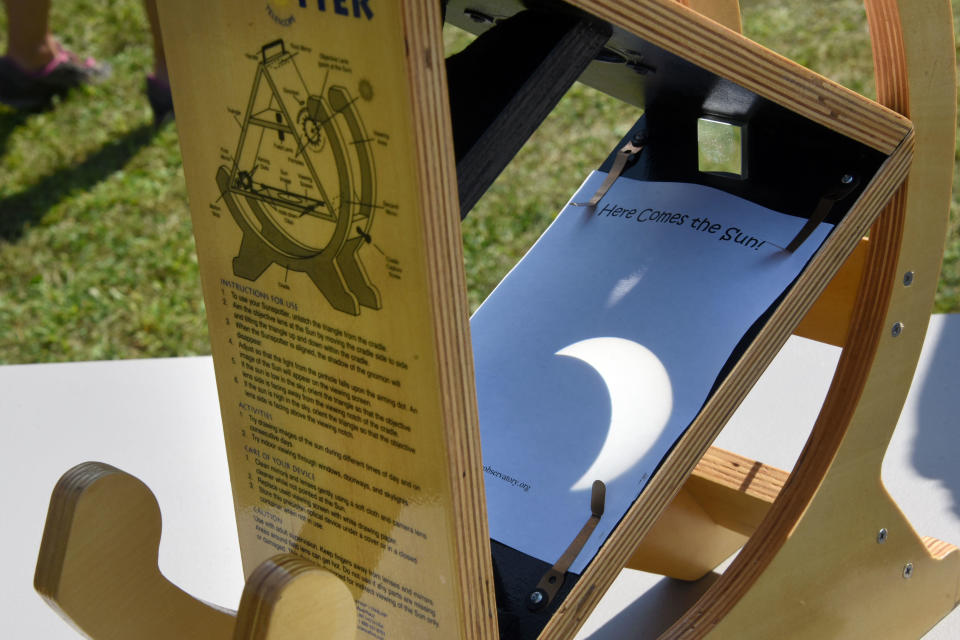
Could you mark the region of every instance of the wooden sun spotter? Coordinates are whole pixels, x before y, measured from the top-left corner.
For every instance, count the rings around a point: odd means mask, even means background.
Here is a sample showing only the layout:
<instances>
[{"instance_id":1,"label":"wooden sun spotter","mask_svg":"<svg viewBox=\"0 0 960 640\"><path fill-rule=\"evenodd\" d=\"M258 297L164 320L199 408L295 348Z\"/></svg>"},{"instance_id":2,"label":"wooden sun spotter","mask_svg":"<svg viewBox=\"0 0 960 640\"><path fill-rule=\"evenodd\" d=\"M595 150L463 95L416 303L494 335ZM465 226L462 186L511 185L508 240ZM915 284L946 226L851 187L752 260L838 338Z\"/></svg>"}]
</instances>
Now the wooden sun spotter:
<instances>
[{"instance_id":1,"label":"wooden sun spotter","mask_svg":"<svg viewBox=\"0 0 960 640\"><path fill-rule=\"evenodd\" d=\"M711 399L704 408L615 531L546 624L539 637L571 637L633 553L637 545L666 507L740 401L775 354L805 311L819 295L843 260L840 256L853 249L867 231L874 217L898 188L908 171L912 150L912 135L907 127L904 136L830 238L830 246L814 259ZM615 25L636 32L655 44L684 58L695 58L685 47L699 49L703 43L699 38L688 37L701 29L713 38L727 42L731 49L740 46L738 35L712 21L695 18L673 3L649 2L637 11L661 9L675 17L676 41L661 34L651 34L641 26L614 21ZM848 116L858 120L879 117L895 128L905 120L851 92L820 79L821 94L815 102L836 104L831 128L850 134L843 126ZM776 103L779 99L777 85L808 81L809 71L796 69L774 57L766 62L780 67L779 76L768 79L769 86L753 85L759 95ZM734 74L715 65L712 70L724 78L731 78ZM791 104L789 108L805 114L804 107ZM510 600L511 612L523 605ZM802 94L794 99L806 102L811 96ZM602 16L612 19L614 8L609 6L610 12ZM588 3L574 3L584 8Z\"/></svg>"},{"instance_id":2,"label":"wooden sun spotter","mask_svg":"<svg viewBox=\"0 0 960 640\"><path fill-rule=\"evenodd\" d=\"M678 491L744 397L775 356L806 310L820 294L843 260L843 256L854 248L865 233L874 213L890 198L902 182L908 171L912 149L912 136L908 136L903 145L894 152L848 214L843 225L834 230L830 241L843 248L836 253L819 252L771 316L764 329L752 342L668 456L616 530L610 535L600 553L607 562L590 564L568 597L577 603L575 607L561 607L547 623L542 638L572 636L631 555L638 541L643 538Z\"/></svg>"},{"instance_id":3,"label":"wooden sun spotter","mask_svg":"<svg viewBox=\"0 0 960 640\"><path fill-rule=\"evenodd\" d=\"M420 0L375 4L267 2L267 8L228 1L168 0L160 6L178 119L191 197L247 585L236 617L195 600L167 581L156 566L161 523L156 501L142 482L107 465L90 462L70 470L55 488L37 566L36 590L92 638L350 639L392 587L434 597L433 620L397 605L384 629L387 638L492 639L498 635L458 218L461 208L441 36L441 2ZM956 101L950 4L946 1L866 0L882 107L739 36L739 13L731 0L569 0L612 28L611 42L639 38L779 106L857 142L880 166L821 248L755 333L605 544L531 639L570 640L624 565L695 580L744 545L733 564L663 638L918 637L960 600L960 552L953 544L918 536L882 487L879 470L919 357L940 261L929 248L942 246L951 183ZM709 445L797 326L800 332L844 347L830 392L800 460L790 474ZM364 429L324 435L321 423L271 417L283 410L256 375L278 380L297 365L325 373L326 395L366 399L396 424L414 423L406 450ZM258 308L235 291L299 311L323 337L344 336L332 363L278 348L240 335L234 325L249 321L236 305ZM350 345L381 349L396 379L374 388L362 366L349 369ZM275 509L277 530L299 554L319 548L312 561L274 553L255 528L256 509ZM321 249L298 241L293 232L304 219L308 225L336 225L331 242ZM387 523L379 540L336 525L329 508L338 508L345 522ZM218 203L238 193L254 198L248 223ZM254 79L245 118L236 102L236 73ZM318 462L310 448L323 452L321 477L310 484L296 462ZM242 155L250 122L262 129L255 154ZM327 153L330 167L306 175L309 154ZM514 13L521 4L510 0L476 0ZM356 256L367 245L385 258L382 265ZM285 69L293 79L279 91L270 74ZM278 184L267 184L272 165L287 167ZM410 529L407 548L385 540ZM284 327L293 335L302 321L286 313ZM330 500L311 502L310 487L328 492ZM249 253L255 232L262 236L262 253ZM280 203L273 219L265 212L267 200ZM494 116L518 117L514 104ZM610 74L610 93L624 94ZM373 213L384 219L371 232Z\"/></svg>"}]
</instances>

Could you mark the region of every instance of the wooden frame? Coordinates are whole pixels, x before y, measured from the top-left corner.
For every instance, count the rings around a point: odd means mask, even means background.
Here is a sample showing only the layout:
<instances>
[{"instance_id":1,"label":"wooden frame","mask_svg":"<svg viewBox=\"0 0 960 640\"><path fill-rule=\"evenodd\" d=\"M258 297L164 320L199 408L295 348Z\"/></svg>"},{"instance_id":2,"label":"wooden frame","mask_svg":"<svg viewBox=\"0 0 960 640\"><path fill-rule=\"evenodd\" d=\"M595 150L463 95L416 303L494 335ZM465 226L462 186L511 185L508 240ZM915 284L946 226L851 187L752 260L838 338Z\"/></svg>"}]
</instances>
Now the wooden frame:
<instances>
[{"instance_id":1,"label":"wooden frame","mask_svg":"<svg viewBox=\"0 0 960 640\"><path fill-rule=\"evenodd\" d=\"M636 36L888 156L831 239L792 288L666 460L645 491L544 627L540 638L571 638L624 565L653 567L670 575L694 577L753 534L732 567L664 637L773 637L788 629L811 638L845 634L912 637L923 632L957 604L960 556L954 546L918 537L882 488L878 471L918 358L940 258L929 250L943 241L952 167L955 94L952 64L929 65L953 55L949 3L866 0L873 38L880 102L913 122L783 59L712 20L669 0L576 0L571 3L622 32ZM418 338L435 368L421 369L438 388L430 413L443 427L439 440L443 462L434 480L442 505L439 528L445 532L455 592L448 631L465 638L496 638L484 507L457 222L461 207L454 186L445 78L435 61L439 48L436 2L399 2L406 48L406 89L415 197L424 211L412 241L423 260L410 269L424 296L428 329ZM126 578L114 572L159 536L159 518L133 516L152 512L142 485L113 469L84 465L67 474L55 492L37 572L37 589L94 638L129 637L131 630L98 606L136 593L136 615L154 608L184 625L177 637L226 637L234 619L189 599L162 580L148 551ZM839 305L842 331L826 332L845 347L830 394L793 475L767 470L751 483L729 481L749 463L708 447L773 356L838 271L857 284L855 303ZM250 575L234 637L297 638L318 615L313 603L322 601L330 639L350 636L353 597L339 580L290 559L264 560L264 550L244 553ZM179 125L183 131L202 129L202 79L176 73L190 64L189 52L172 54ZM187 12L165 9L163 31L199 40L207 26ZM690 559L687 546L656 534L671 519L684 521L691 536L708 544L702 558ZM731 2L690 3L732 28L740 23ZM90 565L104 569L96 581L114 600L85 582ZM716 508L697 513L689 496L707 496ZM871 225L869 241L841 271L845 256L857 248ZM881 594L867 588L880 579L896 583ZM200 157L199 143L184 142L185 157ZM105 531L133 545L101 544ZM215 360L230 359L225 346L214 345ZM218 364L218 384L227 386L227 375ZM876 544L880 529L886 530L883 547ZM908 73L922 63L931 72ZM107 509L113 517L94 524Z\"/></svg>"}]
</instances>

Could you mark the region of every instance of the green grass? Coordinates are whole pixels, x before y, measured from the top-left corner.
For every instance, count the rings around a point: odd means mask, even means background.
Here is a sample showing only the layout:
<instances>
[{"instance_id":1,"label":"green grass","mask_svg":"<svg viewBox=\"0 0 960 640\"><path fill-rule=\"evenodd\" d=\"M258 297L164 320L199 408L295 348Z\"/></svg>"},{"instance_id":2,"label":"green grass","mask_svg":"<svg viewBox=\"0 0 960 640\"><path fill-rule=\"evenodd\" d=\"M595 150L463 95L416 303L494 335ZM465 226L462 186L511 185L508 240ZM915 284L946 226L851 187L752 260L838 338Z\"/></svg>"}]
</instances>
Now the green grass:
<instances>
[{"instance_id":1,"label":"green grass","mask_svg":"<svg viewBox=\"0 0 960 640\"><path fill-rule=\"evenodd\" d=\"M846 0L835 2L784 2L780 0L742 0L745 32L758 42L834 80L871 98L875 98L870 42L861 0ZM960 139L956 144L953 190L947 239L934 307L935 312L960 312ZM960 2L951 0L955 41L960 43Z\"/></svg>"},{"instance_id":2,"label":"green grass","mask_svg":"<svg viewBox=\"0 0 960 640\"><path fill-rule=\"evenodd\" d=\"M52 23L61 40L73 50L111 62L114 76L105 84L74 92L50 111L26 116L0 107L0 363L12 363L168 356L208 353L209 347L175 126L153 131L143 88L144 75L150 66L150 37L140 0L104 2L55 0ZM467 219L463 227L470 303L476 306L541 232L586 174L598 165L638 115L635 110L579 84L573 88ZM781 0L744 0L746 32L758 41L861 92L872 95L872 65L862 9L858 0L784 4ZM960 251L957 197L936 308L945 311L960 310ZM465 38L453 30L448 36L450 46L462 46ZM0 15L0 33L5 32L5 18Z\"/></svg>"},{"instance_id":3,"label":"green grass","mask_svg":"<svg viewBox=\"0 0 960 640\"><path fill-rule=\"evenodd\" d=\"M111 63L113 76L104 84L75 91L49 112L27 115L0 110L0 303L0 361L6 363L103 359L208 353L209 347L176 130L169 126L155 133L144 91L145 74L151 67L150 35L140 0L53 2L52 25L63 43L74 51Z\"/></svg>"}]
</instances>

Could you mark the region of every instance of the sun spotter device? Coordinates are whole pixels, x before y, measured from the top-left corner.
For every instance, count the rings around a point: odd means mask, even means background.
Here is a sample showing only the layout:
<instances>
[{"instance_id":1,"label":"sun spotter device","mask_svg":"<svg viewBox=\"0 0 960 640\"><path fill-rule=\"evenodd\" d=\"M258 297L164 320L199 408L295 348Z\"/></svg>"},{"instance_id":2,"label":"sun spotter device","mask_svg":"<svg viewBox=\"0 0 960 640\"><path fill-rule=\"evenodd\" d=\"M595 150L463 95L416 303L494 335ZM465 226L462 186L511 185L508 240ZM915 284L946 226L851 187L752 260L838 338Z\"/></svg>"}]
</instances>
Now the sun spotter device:
<instances>
[{"instance_id":1,"label":"sun spotter device","mask_svg":"<svg viewBox=\"0 0 960 640\"><path fill-rule=\"evenodd\" d=\"M244 236L234 263L234 275L256 281L274 262L289 270L305 272L334 308L356 316L362 306L379 309L381 304L379 291L370 281L356 252L372 240L369 232L374 210L376 179L370 142L356 107L356 100L344 86L323 87L316 95L305 84L293 54L286 50L283 39L263 45L231 168L220 166L215 177L223 198Z\"/></svg>"},{"instance_id":2,"label":"sun spotter device","mask_svg":"<svg viewBox=\"0 0 960 640\"><path fill-rule=\"evenodd\" d=\"M535 4L556 19L552 37L532 47L519 46L544 34L535 13L513 19L529 3L501 0L399 0L356 4L358 18L344 19L346 4L280 0L166 0L159 6L176 106L249 600L234 619L168 586L155 566L159 523L131 483L105 471L105 482L131 499L106 499L87 482L54 496L51 530L80 537L46 536L44 576L75 576L45 594L90 637L199 638L490 640L571 640L624 567L650 569L637 559L645 544L660 574L695 580L743 547L720 577L662 638L823 638L838 635L919 638L955 606L960 555L954 546L918 536L879 482L881 464L912 378L934 289L948 210L956 105L953 37L947 0L866 0L877 63L877 103L743 38L724 1L576 0ZM610 174L616 176L593 208L567 208L469 322L460 219L547 111L542 106L575 76L644 110L582 185L570 202L590 201ZM806 449L791 474L768 473L760 463L710 450L724 424L868 232L870 251L825 325L841 328L842 356ZM743 125L741 176L698 162L697 119L706 114ZM500 28L494 47L478 36L467 59L444 65L442 19L477 33ZM520 69L491 114L452 108L467 87L487 93L484 69L497 79ZM669 426L658 435L664 388L637 349L616 348L621 364L597 338L629 340L653 353L673 382ZM149 551L91 578L87 566L105 567L87 541L125 532L127 546ZM301 585L283 551L314 566L310 598L280 594L279 584ZM342 603L347 629L324 630L315 623L318 603ZM119 594L129 616L88 597L96 587ZM638 458L639 436L625 448L621 435L641 427L657 449ZM791 252L783 250L813 216L816 228ZM625 387L653 411L643 425L632 421L638 401ZM640 133L643 153L622 151ZM184 627L169 634L154 619ZM852 176L850 193L835 185ZM480 132L464 146L463 130Z\"/></svg>"}]
</instances>

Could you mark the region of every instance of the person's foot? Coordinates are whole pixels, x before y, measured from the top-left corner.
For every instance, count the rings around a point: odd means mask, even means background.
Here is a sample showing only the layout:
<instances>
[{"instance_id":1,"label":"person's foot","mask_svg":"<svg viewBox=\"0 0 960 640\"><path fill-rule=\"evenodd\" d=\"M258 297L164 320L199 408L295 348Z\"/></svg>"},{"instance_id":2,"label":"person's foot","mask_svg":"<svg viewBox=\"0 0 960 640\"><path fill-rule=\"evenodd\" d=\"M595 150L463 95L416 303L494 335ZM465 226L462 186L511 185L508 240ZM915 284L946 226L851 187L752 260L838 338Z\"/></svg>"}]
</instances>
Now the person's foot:
<instances>
[{"instance_id":1,"label":"person's foot","mask_svg":"<svg viewBox=\"0 0 960 640\"><path fill-rule=\"evenodd\" d=\"M164 124L168 121L174 119L173 105L171 92L169 84L159 79L153 74L148 74L146 81L146 89L147 97L153 113L154 121L154 125L158 127Z\"/></svg>"},{"instance_id":2,"label":"person's foot","mask_svg":"<svg viewBox=\"0 0 960 640\"><path fill-rule=\"evenodd\" d=\"M37 71L26 70L8 56L0 57L0 102L19 110L34 110L48 107L54 96L63 95L71 89L84 84L92 84L100 81L109 75L110 69L108 65L97 63L92 57L82 60L67 50L61 50L46 66Z\"/></svg>"}]
</instances>

